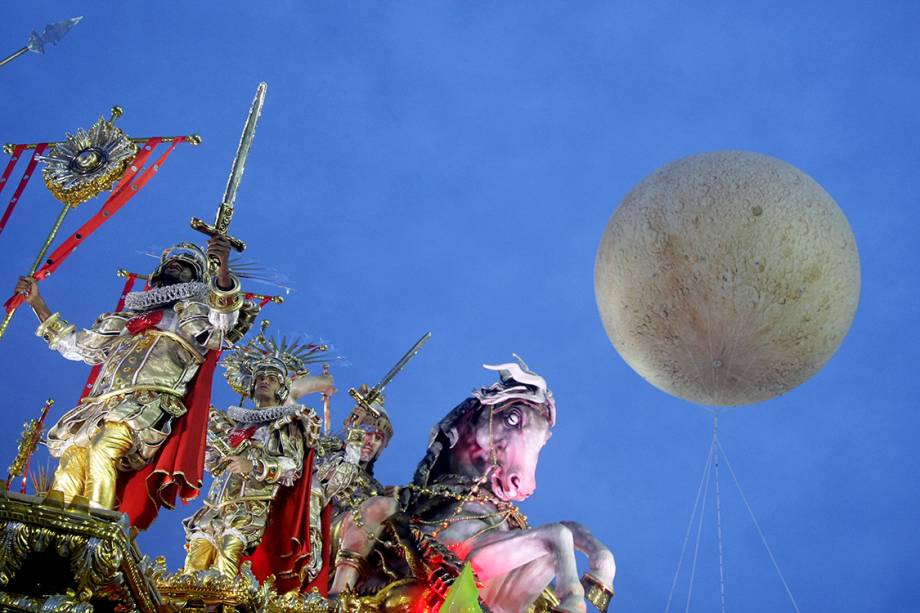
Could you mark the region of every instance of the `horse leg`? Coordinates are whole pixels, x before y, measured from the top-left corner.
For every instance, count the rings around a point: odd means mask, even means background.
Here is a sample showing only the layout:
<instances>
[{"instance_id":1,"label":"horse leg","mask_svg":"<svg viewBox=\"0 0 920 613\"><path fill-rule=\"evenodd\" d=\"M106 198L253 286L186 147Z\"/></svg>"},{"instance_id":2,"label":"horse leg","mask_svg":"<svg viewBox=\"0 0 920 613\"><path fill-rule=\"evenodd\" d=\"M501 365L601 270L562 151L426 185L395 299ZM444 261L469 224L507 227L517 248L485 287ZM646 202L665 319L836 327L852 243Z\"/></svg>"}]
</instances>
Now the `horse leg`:
<instances>
[{"instance_id":1,"label":"horse leg","mask_svg":"<svg viewBox=\"0 0 920 613\"><path fill-rule=\"evenodd\" d=\"M541 594L549 584L554 575L554 561L551 555L543 555L485 584L480 593L483 600L491 609L495 613L519 613L526 610Z\"/></svg>"},{"instance_id":2,"label":"horse leg","mask_svg":"<svg viewBox=\"0 0 920 613\"><path fill-rule=\"evenodd\" d=\"M616 567L614 556L611 551L584 526L578 522L565 521L560 522L572 532L575 549L584 553L588 557L589 567L589 572L605 586L612 590Z\"/></svg>"},{"instance_id":3,"label":"horse leg","mask_svg":"<svg viewBox=\"0 0 920 613\"><path fill-rule=\"evenodd\" d=\"M361 525L356 524L355 519L351 513L346 515L342 524L342 535L336 562L333 584L329 591L331 596L354 588L360 578L360 572L364 561L373 549L375 541L382 529L382 524L397 511L396 499L379 496L364 500L358 511Z\"/></svg>"},{"instance_id":4,"label":"horse leg","mask_svg":"<svg viewBox=\"0 0 920 613\"><path fill-rule=\"evenodd\" d=\"M570 529L558 522L526 530L503 533L473 543L468 557L479 580L486 583L545 556L551 561L556 580L556 591L560 598L559 610L574 613L584 613L586 609L584 598L584 590L578 578L576 565L573 535ZM516 586L507 584L533 593L531 603L545 587L546 582L537 585L537 581L531 578L531 584L520 583Z\"/></svg>"}]
</instances>

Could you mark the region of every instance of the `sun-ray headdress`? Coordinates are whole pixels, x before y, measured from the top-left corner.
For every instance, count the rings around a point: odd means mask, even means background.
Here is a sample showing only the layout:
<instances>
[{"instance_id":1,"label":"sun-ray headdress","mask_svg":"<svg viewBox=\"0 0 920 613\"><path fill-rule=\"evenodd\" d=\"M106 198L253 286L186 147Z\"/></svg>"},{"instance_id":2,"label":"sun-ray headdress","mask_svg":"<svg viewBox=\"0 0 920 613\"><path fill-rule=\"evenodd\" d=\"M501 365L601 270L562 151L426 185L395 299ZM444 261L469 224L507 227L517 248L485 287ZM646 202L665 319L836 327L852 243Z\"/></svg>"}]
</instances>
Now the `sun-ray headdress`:
<instances>
[{"instance_id":1,"label":"sun-ray headdress","mask_svg":"<svg viewBox=\"0 0 920 613\"><path fill-rule=\"evenodd\" d=\"M233 390L245 397L252 398L255 381L258 374L270 371L280 374L282 379L282 387L278 393L282 403L290 392L294 379L310 374L308 365L330 361L329 344L311 343L299 339L277 338L265 338L264 331L244 345L239 346L227 357L222 360L225 371L224 376Z\"/></svg>"}]
</instances>

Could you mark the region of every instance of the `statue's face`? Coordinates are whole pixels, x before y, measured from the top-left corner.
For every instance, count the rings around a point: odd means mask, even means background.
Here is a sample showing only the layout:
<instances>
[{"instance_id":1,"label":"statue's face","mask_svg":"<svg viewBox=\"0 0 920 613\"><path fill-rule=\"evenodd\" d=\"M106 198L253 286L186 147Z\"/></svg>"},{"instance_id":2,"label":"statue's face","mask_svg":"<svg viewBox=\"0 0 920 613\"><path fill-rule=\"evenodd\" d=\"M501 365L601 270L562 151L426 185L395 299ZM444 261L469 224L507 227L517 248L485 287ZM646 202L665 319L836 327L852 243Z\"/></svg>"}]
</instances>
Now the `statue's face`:
<instances>
[{"instance_id":1,"label":"statue's face","mask_svg":"<svg viewBox=\"0 0 920 613\"><path fill-rule=\"evenodd\" d=\"M280 400L279 393L283 386L283 382L280 374L270 371L256 374L253 396L257 406L261 407L275 405Z\"/></svg>"},{"instance_id":2,"label":"statue's face","mask_svg":"<svg viewBox=\"0 0 920 613\"><path fill-rule=\"evenodd\" d=\"M375 430L365 432L364 439L361 450L360 461L363 464L367 464L375 458L383 447L384 437L380 431Z\"/></svg>"},{"instance_id":3,"label":"statue's face","mask_svg":"<svg viewBox=\"0 0 920 613\"><path fill-rule=\"evenodd\" d=\"M192 266L179 260L174 259L168 261L162 268L159 274L152 284L156 287L163 287L180 283L186 283L196 281L197 277L195 270Z\"/></svg>"}]
</instances>

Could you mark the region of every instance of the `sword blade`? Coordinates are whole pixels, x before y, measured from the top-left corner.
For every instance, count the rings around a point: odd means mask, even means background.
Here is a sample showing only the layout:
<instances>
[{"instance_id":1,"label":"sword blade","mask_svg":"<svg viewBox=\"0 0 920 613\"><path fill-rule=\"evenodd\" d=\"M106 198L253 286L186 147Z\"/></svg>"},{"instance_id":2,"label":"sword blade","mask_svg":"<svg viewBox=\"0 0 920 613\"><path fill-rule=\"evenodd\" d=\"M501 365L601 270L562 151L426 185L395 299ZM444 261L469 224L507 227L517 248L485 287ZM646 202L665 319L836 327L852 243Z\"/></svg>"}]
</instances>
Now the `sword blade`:
<instances>
[{"instance_id":1,"label":"sword blade","mask_svg":"<svg viewBox=\"0 0 920 613\"><path fill-rule=\"evenodd\" d=\"M431 332L426 332L413 346L368 393L367 401L371 402L376 399L386 386L406 365L419 351L422 347L431 337Z\"/></svg>"},{"instance_id":2,"label":"sword blade","mask_svg":"<svg viewBox=\"0 0 920 613\"><path fill-rule=\"evenodd\" d=\"M264 102L268 84L261 82L258 87L246 121L236 153L223 197L223 203L233 206L236 196L245 168L246 160L250 150ZM215 224L220 228L222 224Z\"/></svg>"}]
</instances>

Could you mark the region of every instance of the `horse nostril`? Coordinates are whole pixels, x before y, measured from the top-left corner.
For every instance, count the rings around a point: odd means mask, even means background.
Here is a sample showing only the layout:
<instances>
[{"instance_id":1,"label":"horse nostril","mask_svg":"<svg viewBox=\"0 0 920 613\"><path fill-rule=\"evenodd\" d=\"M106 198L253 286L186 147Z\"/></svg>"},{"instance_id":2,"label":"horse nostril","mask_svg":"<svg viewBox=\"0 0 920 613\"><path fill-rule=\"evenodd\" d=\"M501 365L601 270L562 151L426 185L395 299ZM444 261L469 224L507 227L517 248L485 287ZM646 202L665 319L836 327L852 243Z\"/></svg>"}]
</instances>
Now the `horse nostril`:
<instances>
[{"instance_id":1,"label":"horse nostril","mask_svg":"<svg viewBox=\"0 0 920 613\"><path fill-rule=\"evenodd\" d=\"M520 488L520 477L517 475L511 475L509 478L510 483L515 490L521 489Z\"/></svg>"}]
</instances>

